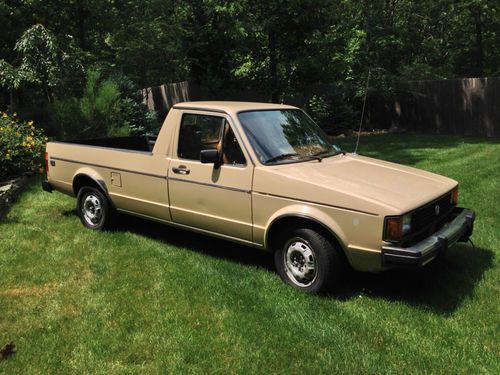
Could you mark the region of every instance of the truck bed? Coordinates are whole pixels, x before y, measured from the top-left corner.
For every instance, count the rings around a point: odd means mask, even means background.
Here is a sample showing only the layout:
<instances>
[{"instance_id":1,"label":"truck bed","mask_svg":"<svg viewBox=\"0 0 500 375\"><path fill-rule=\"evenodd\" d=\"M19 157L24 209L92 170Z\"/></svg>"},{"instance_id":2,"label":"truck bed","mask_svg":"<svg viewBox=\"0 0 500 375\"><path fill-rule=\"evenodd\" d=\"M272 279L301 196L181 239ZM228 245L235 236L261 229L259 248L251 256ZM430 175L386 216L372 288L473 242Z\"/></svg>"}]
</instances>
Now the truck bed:
<instances>
[{"instance_id":1,"label":"truck bed","mask_svg":"<svg viewBox=\"0 0 500 375\"><path fill-rule=\"evenodd\" d=\"M147 152L151 152L154 146L157 136L128 136L126 137L115 137L103 138L87 139L64 141L61 143L66 143L102 147Z\"/></svg>"}]
</instances>

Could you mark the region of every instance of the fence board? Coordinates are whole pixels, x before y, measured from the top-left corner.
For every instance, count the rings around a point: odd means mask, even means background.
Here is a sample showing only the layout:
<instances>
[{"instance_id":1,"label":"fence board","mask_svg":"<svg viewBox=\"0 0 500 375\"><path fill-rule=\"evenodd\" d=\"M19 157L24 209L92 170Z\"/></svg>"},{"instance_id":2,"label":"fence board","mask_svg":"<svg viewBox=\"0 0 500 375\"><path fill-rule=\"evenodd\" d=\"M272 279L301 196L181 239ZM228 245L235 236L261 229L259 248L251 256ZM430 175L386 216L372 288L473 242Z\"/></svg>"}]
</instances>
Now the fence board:
<instances>
[{"instance_id":1,"label":"fence board","mask_svg":"<svg viewBox=\"0 0 500 375\"><path fill-rule=\"evenodd\" d=\"M373 94L370 98L370 111L374 113L369 117L378 119L377 123L371 123L371 127L379 127L386 128L394 126L421 133L458 135L467 136L500 137L500 77L491 77L489 78L471 78L452 80L426 81L414 81L399 85L395 91L394 97L389 100L375 100Z\"/></svg>"}]
</instances>

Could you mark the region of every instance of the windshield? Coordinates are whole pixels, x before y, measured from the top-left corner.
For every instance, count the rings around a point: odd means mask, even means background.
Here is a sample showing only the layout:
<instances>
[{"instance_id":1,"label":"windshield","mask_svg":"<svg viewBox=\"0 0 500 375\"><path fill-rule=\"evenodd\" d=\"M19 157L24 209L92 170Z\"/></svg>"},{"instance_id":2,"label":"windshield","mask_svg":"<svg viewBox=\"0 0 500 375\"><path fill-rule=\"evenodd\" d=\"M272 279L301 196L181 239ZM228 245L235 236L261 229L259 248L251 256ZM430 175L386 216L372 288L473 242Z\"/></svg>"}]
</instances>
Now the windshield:
<instances>
[{"instance_id":1,"label":"windshield","mask_svg":"<svg viewBox=\"0 0 500 375\"><path fill-rule=\"evenodd\" d=\"M284 110L266 110L243 112L238 115L241 124L260 161L265 164L287 163L315 159L319 159L339 153L340 149L330 143L324 133L303 111L295 109L288 109Z\"/></svg>"}]
</instances>

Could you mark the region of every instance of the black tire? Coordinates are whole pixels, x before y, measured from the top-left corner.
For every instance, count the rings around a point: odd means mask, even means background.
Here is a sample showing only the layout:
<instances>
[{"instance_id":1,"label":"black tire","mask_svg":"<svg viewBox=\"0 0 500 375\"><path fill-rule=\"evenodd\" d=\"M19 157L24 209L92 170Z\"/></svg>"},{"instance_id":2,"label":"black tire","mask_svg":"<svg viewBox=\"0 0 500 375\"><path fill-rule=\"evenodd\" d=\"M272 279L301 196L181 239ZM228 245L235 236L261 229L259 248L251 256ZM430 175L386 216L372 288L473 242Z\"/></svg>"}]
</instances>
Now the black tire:
<instances>
[{"instance_id":1,"label":"black tire","mask_svg":"<svg viewBox=\"0 0 500 375\"><path fill-rule=\"evenodd\" d=\"M291 231L279 241L280 247L274 252L274 258L276 269L283 281L292 286L307 293L312 294L331 291L338 282L340 278L341 268L341 258L335 245L330 241L321 233L309 228L298 228Z\"/></svg>"},{"instance_id":2,"label":"black tire","mask_svg":"<svg viewBox=\"0 0 500 375\"><path fill-rule=\"evenodd\" d=\"M108 228L111 226L112 216L111 208L107 198L105 196L99 189L89 186L84 186L79 191L77 197L77 207L78 215L83 225L92 230L103 230Z\"/></svg>"}]
</instances>

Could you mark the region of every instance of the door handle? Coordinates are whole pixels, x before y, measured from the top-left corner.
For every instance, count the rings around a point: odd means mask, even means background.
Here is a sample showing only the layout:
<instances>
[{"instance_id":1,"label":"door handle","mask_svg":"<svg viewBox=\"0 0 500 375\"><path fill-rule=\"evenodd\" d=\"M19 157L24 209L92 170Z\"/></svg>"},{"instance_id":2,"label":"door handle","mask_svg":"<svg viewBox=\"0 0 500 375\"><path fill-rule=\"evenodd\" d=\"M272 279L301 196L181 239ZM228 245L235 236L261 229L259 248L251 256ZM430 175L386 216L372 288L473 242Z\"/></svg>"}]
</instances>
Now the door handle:
<instances>
[{"instance_id":1,"label":"door handle","mask_svg":"<svg viewBox=\"0 0 500 375\"><path fill-rule=\"evenodd\" d=\"M190 172L190 170L185 166L182 165L178 167L174 167L173 166L172 171L177 174L188 175Z\"/></svg>"}]
</instances>

